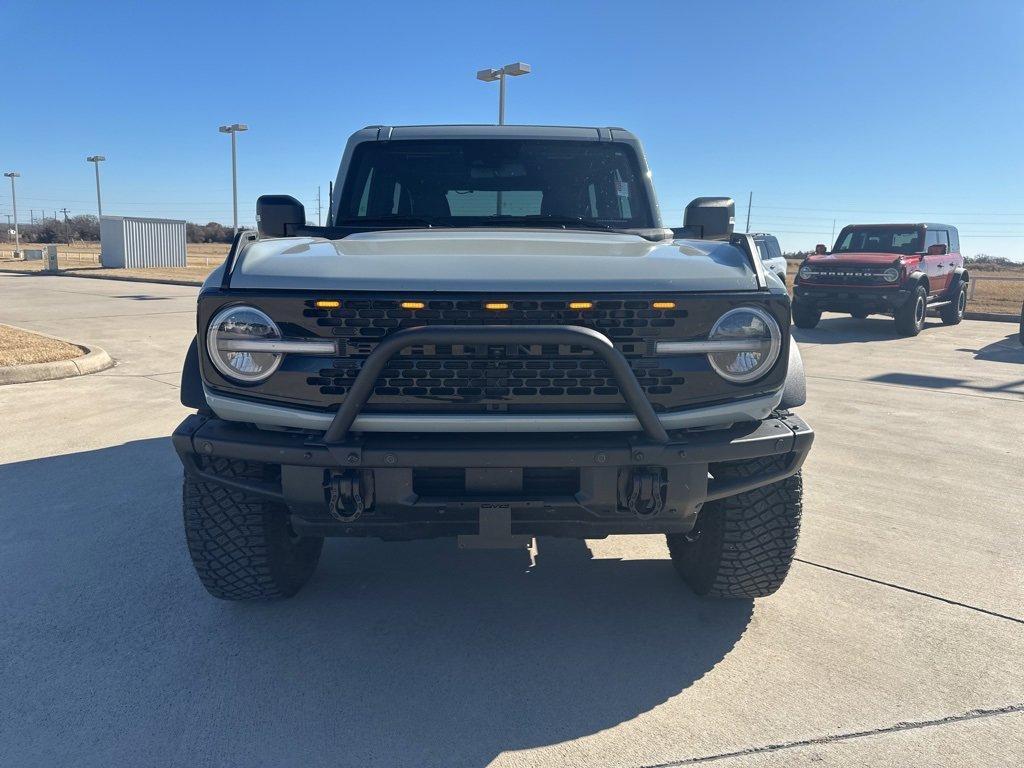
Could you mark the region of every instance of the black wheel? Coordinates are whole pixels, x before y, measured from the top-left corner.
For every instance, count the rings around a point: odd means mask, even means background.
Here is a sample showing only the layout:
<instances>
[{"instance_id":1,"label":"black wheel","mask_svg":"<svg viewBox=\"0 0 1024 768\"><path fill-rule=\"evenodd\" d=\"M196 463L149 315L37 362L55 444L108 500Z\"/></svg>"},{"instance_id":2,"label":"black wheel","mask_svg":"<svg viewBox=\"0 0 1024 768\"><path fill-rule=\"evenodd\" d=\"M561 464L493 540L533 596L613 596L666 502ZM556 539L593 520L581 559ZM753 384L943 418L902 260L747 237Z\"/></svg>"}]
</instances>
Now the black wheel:
<instances>
[{"instance_id":1,"label":"black wheel","mask_svg":"<svg viewBox=\"0 0 1024 768\"><path fill-rule=\"evenodd\" d=\"M808 308L799 303L792 304L792 312L793 324L797 327L803 329L813 329L819 323L821 316L821 311Z\"/></svg>"},{"instance_id":2,"label":"black wheel","mask_svg":"<svg viewBox=\"0 0 1024 768\"><path fill-rule=\"evenodd\" d=\"M955 294L951 298L950 304L940 308L939 312L942 322L946 325L954 325L958 324L962 321L967 301L967 291L968 287L967 283L960 282Z\"/></svg>"},{"instance_id":3,"label":"black wheel","mask_svg":"<svg viewBox=\"0 0 1024 768\"><path fill-rule=\"evenodd\" d=\"M905 336L917 336L923 328L927 304L927 293L924 287L919 285L905 303L897 309L893 316L898 334Z\"/></svg>"},{"instance_id":4,"label":"black wheel","mask_svg":"<svg viewBox=\"0 0 1024 768\"><path fill-rule=\"evenodd\" d=\"M317 565L323 543L322 537L298 537L292 529L284 506L214 483L196 482L186 473L183 485L183 512L187 546L200 581L212 596L227 600L244 600L291 597L311 578ZM215 458L203 460L203 469L225 477L267 480L271 469L263 464Z\"/></svg>"},{"instance_id":5,"label":"black wheel","mask_svg":"<svg viewBox=\"0 0 1024 768\"><path fill-rule=\"evenodd\" d=\"M694 530L687 534L671 534L666 537L671 558L679 575L697 594L725 598L755 598L770 595L780 587L789 571L795 552L802 510L802 478L799 473L776 483L705 504L699 515ZM714 465L711 473L717 478L743 478L778 466L786 457L768 457L747 461Z\"/></svg>"},{"instance_id":6,"label":"black wheel","mask_svg":"<svg viewBox=\"0 0 1024 768\"><path fill-rule=\"evenodd\" d=\"M861 310L857 310L859 311L854 311L850 313L852 318L857 319L865 319L869 316L868 312Z\"/></svg>"}]
</instances>

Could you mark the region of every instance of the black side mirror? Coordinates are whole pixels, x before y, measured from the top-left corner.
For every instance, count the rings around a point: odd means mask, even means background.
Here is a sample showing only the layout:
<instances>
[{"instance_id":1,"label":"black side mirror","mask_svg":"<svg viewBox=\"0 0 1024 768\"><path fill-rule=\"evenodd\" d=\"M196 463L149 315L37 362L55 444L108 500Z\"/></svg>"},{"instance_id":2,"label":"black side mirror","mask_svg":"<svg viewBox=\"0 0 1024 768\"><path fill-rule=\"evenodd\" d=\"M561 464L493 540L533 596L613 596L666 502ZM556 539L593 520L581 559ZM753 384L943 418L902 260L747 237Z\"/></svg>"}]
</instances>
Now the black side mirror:
<instances>
[{"instance_id":1,"label":"black side mirror","mask_svg":"<svg viewBox=\"0 0 1024 768\"><path fill-rule=\"evenodd\" d=\"M306 222L304 206L293 197L285 195L263 195L257 199L257 222L260 235L264 237L284 237L290 235L294 229L304 226Z\"/></svg>"},{"instance_id":2,"label":"black side mirror","mask_svg":"<svg viewBox=\"0 0 1024 768\"><path fill-rule=\"evenodd\" d=\"M731 197L699 197L688 203L684 213L684 228L672 230L678 237L691 237L709 240L729 240L734 230L735 204Z\"/></svg>"}]
</instances>

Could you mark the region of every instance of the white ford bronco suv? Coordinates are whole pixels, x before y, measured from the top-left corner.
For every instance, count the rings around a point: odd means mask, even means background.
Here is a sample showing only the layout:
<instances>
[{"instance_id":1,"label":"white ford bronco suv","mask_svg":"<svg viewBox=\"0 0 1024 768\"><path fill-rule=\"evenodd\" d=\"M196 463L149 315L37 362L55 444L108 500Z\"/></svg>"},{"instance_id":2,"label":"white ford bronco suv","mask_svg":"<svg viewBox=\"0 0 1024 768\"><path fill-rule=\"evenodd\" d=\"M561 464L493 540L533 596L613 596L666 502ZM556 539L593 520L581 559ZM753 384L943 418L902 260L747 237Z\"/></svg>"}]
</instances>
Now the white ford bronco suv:
<instances>
[{"instance_id":1,"label":"white ford bronco suv","mask_svg":"<svg viewBox=\"0 0 1024 768\"><path fill-rule=\"evenodd\" d=\"M174 431L173 440L184 466L183 510L187 544L201 582L213 596L235 600L292 596L314 573L325 535L400 540L452 536L464 547L524 546L535 536L599 538L614 534L664 534L678 574L699 594L749 598L772 594L782 583L793 559L801 513L801 468L813 440L812 430L790 410L804 402L804 373L790 336L790 303L784 284L764 270L751 235L733 234L734 205L729 198L699 198L687 207L683 228L664 229L641 144L624 129L515 126L373 126L356 132L345 147L325 227L309 225L301 203L287 196L263 196L258 203L258 231L240 231L224 264L211 274L198 296L197 335L185 357L181 401L195 411Z\"/></svg>"}]
</instances>

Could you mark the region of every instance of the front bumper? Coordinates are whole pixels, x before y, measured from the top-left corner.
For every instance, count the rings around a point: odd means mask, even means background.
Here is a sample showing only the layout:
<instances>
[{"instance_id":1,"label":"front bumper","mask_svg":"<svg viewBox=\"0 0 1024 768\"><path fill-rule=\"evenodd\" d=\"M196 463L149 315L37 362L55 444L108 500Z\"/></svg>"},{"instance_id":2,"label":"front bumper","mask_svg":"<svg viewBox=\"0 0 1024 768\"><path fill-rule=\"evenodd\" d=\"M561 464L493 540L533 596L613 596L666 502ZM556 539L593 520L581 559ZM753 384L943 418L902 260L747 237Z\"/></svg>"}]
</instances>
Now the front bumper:
<instances>
[{"instance_id":1,"label":"front bumper","mask_svg":"<svg viewBox=\"0 0 1024 768\"><path fill-rule=\"evenodd\" d=\"M898 288L880 289L868 289L856 287L796 285L794 289L794 301L813 310L842 312L863 311L874 313L891 313L906 303L911 294L910 291Z\"/></svg>"},{"instance_id":2,"label":"front bumper","mask_svg":"<svg viewBox=\"0 0 1024 768\"><path fill-rule=\"evenodd\" d=\"M215 483L286 504L296 531L314 535L371 536L389 539L414 539L477 533L484 508L503 508L511 520L511 534L601 537L611 534L685 532L691 529L703 503L775 482L798 471L813 442L813 432L804 421L789 413L777 413L766 419L715 430L669 431L667 443L634 434L488 435L352 434L332 444L306 434L270 431L200 415L188 416L171 437L187 473L202 482ZM216 457L258 462L281 468L262 481L222 477L215 472ZM714 480L715 463L747 460L778 456L770 468L737 482ZM337 503L339 493L360 496L361 510ZM658 504L633 503L654 485Z\"/></svg>"}]
</instances>

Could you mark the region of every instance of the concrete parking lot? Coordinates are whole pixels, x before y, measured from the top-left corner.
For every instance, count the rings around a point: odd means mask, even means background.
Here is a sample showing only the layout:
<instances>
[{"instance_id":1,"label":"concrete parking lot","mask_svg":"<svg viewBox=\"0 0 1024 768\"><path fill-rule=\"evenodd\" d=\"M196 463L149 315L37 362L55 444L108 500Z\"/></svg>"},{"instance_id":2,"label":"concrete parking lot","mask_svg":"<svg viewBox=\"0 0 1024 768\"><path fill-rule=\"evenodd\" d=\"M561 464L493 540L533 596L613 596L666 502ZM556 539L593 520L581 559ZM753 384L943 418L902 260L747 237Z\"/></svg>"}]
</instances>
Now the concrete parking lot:
<instances>
[{"instance_id":1,"label":"concrete parking lot","mask_svg":"<svg viewBox=\"0 0 1024 768\"><path fill-rule=\"evenodd\" d=\"M933 320L918 339L896 338L889 320L828 316L814 332L797 332L809 374L809 403L800 413L818 432L805 470L806 498L798 561L781 592L757 603L697 600L676 580L661 537L625 537L584 543L539 540L535 556L458 551L449 541L398 544L332 540L310 585L290 602L230 605L208 597L194 576L183 542L179 505L181 470L167 436L186 412L176 400L180 362L194 328L195 288L0 273L0 321L104 348L119 362L115 368L89 377L0 387L0 766L603 766L629 768L717 763L723 766L910 765L1010 766L1024 763L1024 361L1013 324L969 321L950 329Z\"/></svg>"}]
</instances>

